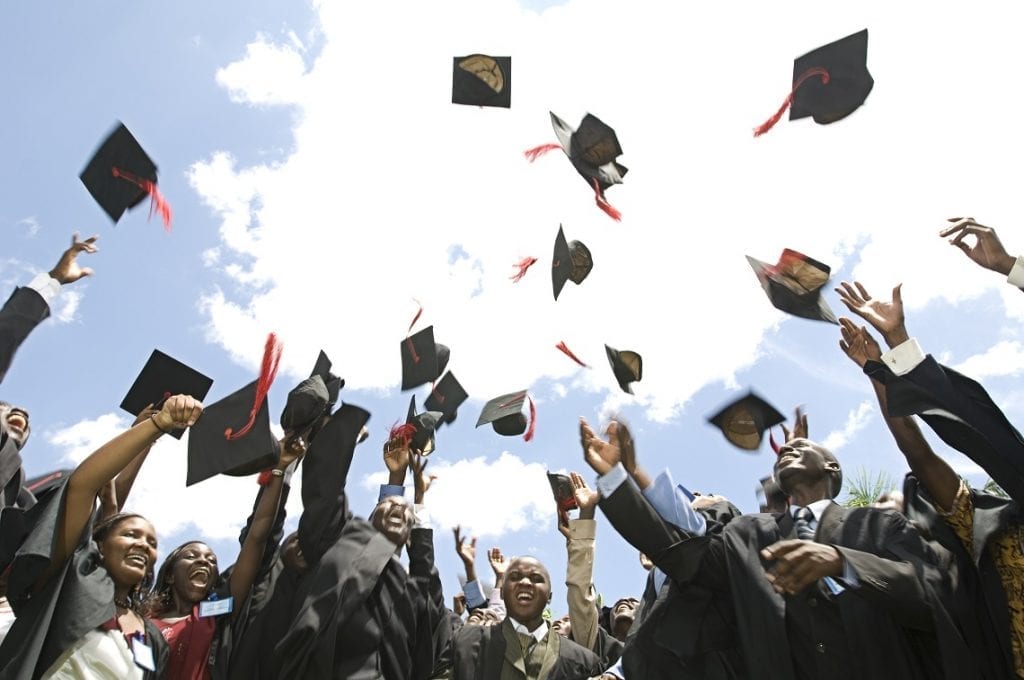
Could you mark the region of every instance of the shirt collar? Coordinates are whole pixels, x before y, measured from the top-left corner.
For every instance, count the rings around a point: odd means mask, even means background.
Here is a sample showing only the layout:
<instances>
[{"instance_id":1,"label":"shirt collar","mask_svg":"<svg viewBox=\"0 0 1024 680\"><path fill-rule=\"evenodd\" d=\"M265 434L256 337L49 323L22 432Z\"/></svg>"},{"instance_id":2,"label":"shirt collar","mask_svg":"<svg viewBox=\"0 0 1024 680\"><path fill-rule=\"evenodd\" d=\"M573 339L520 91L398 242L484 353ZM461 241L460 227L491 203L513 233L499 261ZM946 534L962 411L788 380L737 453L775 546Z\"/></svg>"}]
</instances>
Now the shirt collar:
<instances>
[{"instance_id":1,"label":"shirt collar","mask_svg":"<svg viewBox=\"0 0 1024 680\"><path fill-rule=\"evenodd\" d=\"M524 625L510 618L513 627L516 632L531 635L536 641L540 642L548 632L548 626L547 622L542 620L541 624L536 629L531 631Z\"/></svg>"},{"instance_id":2,"label":"shirt collar","mask_svg":"<svg viewBox=\"0 0 1024 680\"><path fill-rule=\"evenodd\" d=\"M812 503L807 506L811 511L814 516L814 521L819 522L826 508L833 503L833 499L822 499ZM796 513L802 506L790 506L790 514L795 517Z\"/></svg>"}]
</instances>

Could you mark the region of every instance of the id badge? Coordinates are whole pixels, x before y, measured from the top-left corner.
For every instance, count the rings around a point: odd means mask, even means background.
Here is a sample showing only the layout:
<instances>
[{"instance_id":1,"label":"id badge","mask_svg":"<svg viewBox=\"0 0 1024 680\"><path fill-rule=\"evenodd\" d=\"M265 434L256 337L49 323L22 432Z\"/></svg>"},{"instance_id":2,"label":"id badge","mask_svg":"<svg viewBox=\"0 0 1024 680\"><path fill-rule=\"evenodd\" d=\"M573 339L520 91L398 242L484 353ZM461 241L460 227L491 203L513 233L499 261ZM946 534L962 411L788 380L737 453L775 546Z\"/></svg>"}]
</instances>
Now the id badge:
<instances>
[{"instance_id":1,"label":"id badge","mask_svg":"<svg viewBox=\"0 0 1024 680\"><path fill-rule=\"evenodd\" d=\"M144 643L143 636L139 635L132 638L131 650L136 665L148 671L155 672L156 668L155 663L155 659L152 648Z\"/></svg>"},{"instance_id":2,"label":"id badge","mask_svg":"<svg viewBox=\"0 0 1024 680\"><path fill-rule=\"evenodd\" d=\"M233 597L230 596L222 599L213 599L200 602L199 607L199 616L204 617L219 616L233 612Z\"/></svg>"}]
</instances>

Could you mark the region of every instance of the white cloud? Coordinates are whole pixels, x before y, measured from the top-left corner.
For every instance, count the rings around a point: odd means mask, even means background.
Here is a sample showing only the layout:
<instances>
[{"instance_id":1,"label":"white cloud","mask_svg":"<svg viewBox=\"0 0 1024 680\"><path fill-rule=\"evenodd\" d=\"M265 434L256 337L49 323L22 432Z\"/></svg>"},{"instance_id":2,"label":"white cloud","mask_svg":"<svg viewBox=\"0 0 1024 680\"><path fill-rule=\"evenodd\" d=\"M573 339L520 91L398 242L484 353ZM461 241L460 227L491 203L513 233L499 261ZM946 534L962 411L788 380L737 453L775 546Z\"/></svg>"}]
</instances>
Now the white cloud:
<instances>
[{"instance_id":1,"label":"white cloud","mask_svg":"<svg viewBox=\"0 0 1024 680\"><path fill-rule=\"evenodd\" d=\"M1024 369L1024 346L1018 341L1002 340L982 353L971 356L955 366L956 370L977 380L982 380L986 378L1017 375Z\"/></svg>"},{"instance_id":2,"label":"white cloud","mask_svg":"<svg viewBox=\"0 0 1024 680\"><path fill-rule=\"evenodd\" d=\"M852 437L866 426L872 419L876 411L875 402L867 400L863 402L855 409L850 412L842 429L830 432L823 441L821 445L835 453L847 444Z\"/></svg>"},{"instance_id":3,"label":"white cloud","mask_svg":"<svg viewBox=\"0 0 1024 680\"><path fill-rule=\"evenodd\" d=\"M29 238L33 238L38 234L42 227L38 220L35 216L29 216L18 221L18 226L25 228L25 236Z\"/></svg>"},{"instance_id":4,"label":"white cloud","mask_svg":"<svg viewBox=\"0 0 1024 680\"><path fill-rule=\"evenodd\" d=\"M471 395L499 394L546 377L607 396L605 412L638 402L654 420L669 420L706 383L725 382L756 360L763 337L785 317L769 306L743 256L770 260L788 246L830 263L839 278L855 276L880 296L902 279L907 309L919 309L935 298L962 301L1005 283L974 266L936 235L946 216L984 205L986 224L1013 224L1021 218L1010 173L956 172L963 157L980 167L996 167L1024 151L1015 130L1016 93L1002 86L1013 58L1012 25L990 3L933 15L949 24L921 35L917 10L874 1L822 11L814 4L745 6L747 21L736 24L732 5L574 0L538 13L509 0L457 0L442 6L405 0L395 3L316 3L322 50L307 57L289 36L280 45L257 35L243 57L219 71L218 80L235 102L294 105L294 147L283 160L241 168L226 149L192 166L191 185L221 220L221 268L231 285L209 292L203 303L212 339L250 367L259 361L261 333L277 329L287 345L283 368L297 377L322 345L332 356L361 358L345 370L350 386L389 388L400 378L394 343L402 338L419 298L439 340L453 348L453 368ZM793 56L868 25L871 31L869 64L877 83L865 106L848 119L826 128L807 120L781 124L760 139L749 134L787 94ZM589 110L616 129L631 173L607 195L625 216L621 224L607 219L562 154L552 153L530 165L521 151L552 139L547 110L574 124ZM490 110L450 105L450 58L484 49L494 54L513 54L516 74L512 110ZM571 285L553 302L546 269L558 224L593 252L595 269L581 286ZM604 358L604 343L643 354L646 373L631 398L619 392ZM978 30L989 37L967 54L949 49L946 36ZM319 313L325 290L344 291L343 318ZM607 35L615 25L615 59L594 59L594 35ZM519 284L508 281L513 263L528 253L541 259ZM553 348L562 339L595 370L581 370ZM950 106L953 83L961 101L983 93L985 108ZM905 50L905 35L921 36L913 51ZM715 69L691 68L714 54ZM700 27L679 40L679 26ZM715 28L729 26L729 46ZM672 87L649 86L662 76Z\"/></svg>"},{"instance_id":5,"label":"white cloud","mask_svg":"<svg viewBox=\"0 0 1024 680\"><path fill-rule=\"evenodd\" d=\"M499 537L507 533L517 531L535 523L547 526L553 521L554 513L550 487L547 481L545 466L539 463L526 463L513 454L504 451L495 461L482 456L453 462L441 461L427 469L439 476L426 495L426 504L433 524L447 530L461 524L464 534L480 537ZM387 480L387 472L378 472L365 476L362 482L364 487L374 491ZM480 498L486 498L486 502L474 502Z\"/></svg>"},{"instance_id":6,"label":"white cloud","mask_svg":"<svg viewBox=\"0 0 1024 680\"><path fill-rule=\"evenodd\" d=\"M54 315L55 319L62 323L67 323L75 320L77 311L79 307L83 294L80 290L64 290L59 298L60 306Z\"/></svg>"}]
</instances>

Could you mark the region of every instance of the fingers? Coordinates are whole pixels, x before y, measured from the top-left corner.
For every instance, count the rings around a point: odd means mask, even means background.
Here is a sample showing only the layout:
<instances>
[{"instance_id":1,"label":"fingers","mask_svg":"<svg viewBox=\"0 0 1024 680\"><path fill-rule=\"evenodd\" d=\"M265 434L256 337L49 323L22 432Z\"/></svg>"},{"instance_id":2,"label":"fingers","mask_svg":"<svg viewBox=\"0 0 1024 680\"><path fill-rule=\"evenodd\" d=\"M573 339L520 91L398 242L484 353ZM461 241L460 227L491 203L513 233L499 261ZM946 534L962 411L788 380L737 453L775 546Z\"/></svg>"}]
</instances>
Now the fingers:
<instances>
[{"instance_id":1,"label":"fingers","mask_svg":"<svg viewBox=\"0 0 1024 680\"><path fill-rule=\"evenodd\" d=\"M798 539L790 539L777 542L761 550L761 557L766 560L780 560L801 547L805 543Z\"/></svg>"},{"instance_id":2,"label":"fingers","mask_svg":"<svg viewBox=\"0 0 1024 680\"><path fill-rule=\"evenodd\" d=\"M162 411L176 427L189 427L193 425L202 413L203 407L199 401L188 395L175 395L165 401Z\"/></svg>"},{"instance_id":3,"label":"fingers","mask_svg":"<svg viewBox=\"0 0 1024 680\"><path fill-rule=\"evenodd\" d=\"M867 292L865 288L859 281L855 281L854 283L863 300L867 301L871 299L871 295Z\"/></svg>"},{"instance_id":4,"label":"fingers","mask_svg":"<svg viewBox=\"0 0 1024 680\"><path fill-rule=\"evenodd\" d=\"M902 305L902 298L901 293L902 283L898 283L893 289L892 294L892 300L894 304Z\"/></svg>"},{"instance_id":5,"label":"fingers","mask_svg":"<svg viewBox=\"0 0 1024 680\"><path fill-rule=\"evenodd\" d=\"M460 534L461 529L461 525L456 525L453 529L454 538L458 551L461 547L463 540Z\"/></svg>"},{"instance_id":6,"label":"fingers","mask_svg":"<svg viewBox=\"0 0 1024 680\"><path fill-rule=\"evenodd\" d=\"M575 490L583 489L588 488L584 480L580 474L576 472L570 472L570 480Z\"/></svg>"}]
</instances>

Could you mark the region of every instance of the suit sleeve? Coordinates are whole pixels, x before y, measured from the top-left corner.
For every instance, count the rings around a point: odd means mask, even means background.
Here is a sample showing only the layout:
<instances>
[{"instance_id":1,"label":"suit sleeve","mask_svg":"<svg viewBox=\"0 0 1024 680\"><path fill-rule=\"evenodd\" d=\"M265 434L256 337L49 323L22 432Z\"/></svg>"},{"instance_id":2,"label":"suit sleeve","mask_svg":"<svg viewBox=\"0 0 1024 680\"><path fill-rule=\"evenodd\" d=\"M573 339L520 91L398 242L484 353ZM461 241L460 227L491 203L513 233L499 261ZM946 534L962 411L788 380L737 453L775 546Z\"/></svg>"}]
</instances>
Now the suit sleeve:
<instances>
[{"instance_id":1,"label":"suit sleeve","mask_svg":"<svg viewBox=\"0 0 1024 680\"><path fill-rule=\"evenodd\" d=\"M39 292L29 287L19 287L14 291L0 311L0 383L4 378L18 349L33 329L49 316L51 310Z\"/></svg>"}]
</instances>

